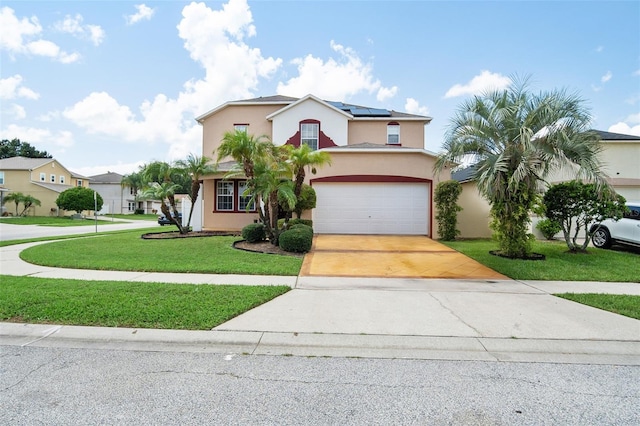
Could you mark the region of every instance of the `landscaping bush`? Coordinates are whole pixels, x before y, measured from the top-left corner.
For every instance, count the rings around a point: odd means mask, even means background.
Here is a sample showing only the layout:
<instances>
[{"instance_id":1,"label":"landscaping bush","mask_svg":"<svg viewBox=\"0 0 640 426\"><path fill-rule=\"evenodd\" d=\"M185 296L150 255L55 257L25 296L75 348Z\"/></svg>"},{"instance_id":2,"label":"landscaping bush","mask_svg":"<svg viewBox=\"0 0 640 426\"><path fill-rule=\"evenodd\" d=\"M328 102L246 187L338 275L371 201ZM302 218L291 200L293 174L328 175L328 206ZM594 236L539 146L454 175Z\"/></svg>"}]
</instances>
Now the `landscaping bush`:
<instances>
[{"instance_id":1,"label":"landscaping bush","mask_svg":"<svg viewBox=\"0 0 640 426\"><path fill-rule=\"evenodd\" d=\"M555 235L562 230L561 225L557 222L546 218L541 220L537 223L536 227L543 235L547 240L553 240Z\"/></svg>"},{"instance_id":2,"label":"landscaping bush","mask_svg":"<svg viewBox=\"0 0 640 426\"><path fill-rule=\"evenodd\" d=\"M291 228L293 225L302 224L312 228L313 224L313 221L309 219L291 219L289 222L289 227Z\"/></svg>"},{"instance_id":3,"label":"landscaping bush","mask_svg":"<svg viewBox=\"0 0 640 426\"><path fill-rule=\"evenodd\" d=\"M241 233L243 240L244 238L247 242L254 243L264 241L266 238L266 233L264 225L261 223L255 223L247 225L243 228Z\"/></svg>"},{"instance_id":4,"label":"landscaping bush","mask_svg":"<svg viewBox=\"0 0 640 426\"><path fill-rule=\"evenodd\" d=\"M306 229L300 227L295 229L290 229L282 233L279 237L279 247L288 252L306 253L311 249L313 237L313 233Z\"/></svg>"},{"instance_id":5,"label":"landscaping bush","mask_svg":"<svg viewBox=\"0 0 640 426\"><path fill-rule=\"evenodd\" d=\"M314 232L312 227L305 224L300 223L296 223L298 224L291 225L288 230L300 229L306 231L304 232L308 232L313 238L313 234Z\"/></svg>"},{"instance_id":6,"label":"landscaping bush","mask_svg":"<svg viewBox=\"0 0 640 426\"><path fill-rule=\"evenodd\" d=\"M143 215L144 213L144 209L137 208L136 210L135 208L134 214L137 215Z\"/></svg>"}]
</instances>

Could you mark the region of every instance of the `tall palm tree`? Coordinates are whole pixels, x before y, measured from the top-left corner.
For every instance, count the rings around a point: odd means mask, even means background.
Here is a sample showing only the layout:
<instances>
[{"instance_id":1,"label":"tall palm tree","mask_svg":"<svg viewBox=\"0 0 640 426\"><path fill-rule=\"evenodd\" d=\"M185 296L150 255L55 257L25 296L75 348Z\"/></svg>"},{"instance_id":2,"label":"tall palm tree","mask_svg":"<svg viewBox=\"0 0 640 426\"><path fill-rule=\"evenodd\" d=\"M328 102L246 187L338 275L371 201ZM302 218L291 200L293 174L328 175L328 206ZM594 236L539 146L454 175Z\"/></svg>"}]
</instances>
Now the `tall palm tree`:
<instances>
[{"instance_id":1,"label":"tall palm tree","mask_svg":"<svg viewBox=\"0 0 640 426\"><path fill-rule=\"evenodd\" d=\"M25 196L23 193L19 192L13 192L4 197L3 202L4 203L11 202L15 202L16 216L18 216L18 209L19 203L23 202Z\"/></svg>"},{"instance_id":2,"label":"tall palm tree","mask_svg":"<svg viewBox=\"0 0 640 426\"><path fill-rule=\"evenodd\" d=\"M190 176L191 180L191 185L189 195L191 201L191 205L187 225L189 229L196 201L200 190L202 177L216 172L217 168L213 165L209 164L210 158L203 156L201 157L190 153L186 160L180 160L175 163L177 167Z\"/></svg>"},{"instance_id":3,"label":"tall palm tree","mask_svg":"<svg viewBox=\"0 0 640 426\"><path fill-rule=\"evenodd\" d=\"M136 203L136 209L138 208L137 204L138 198L138 192L142 190L144 186L143 180L141 172L135 172L123 176L121 180L121 188L130 188L133 196Z\"/></svg>"},{"instance_id":4,"label":"tall palm tree","mask_svg":"<svg viewBox=\"0 0 640 426\"><path fill-rule=\"evenodd\" d=\"M532 249L528 229L529 215L537 193L548 173L567 166L576 172L576 177L596 182L601 186L605 184L597 154L602 150L597 134L589 131L591 117L581 98L562 90L533 94L528 91L528 78L521 81L514 81L506 90L492 91L464 102L453 117L444 142L444 151L437 160L436 172L468 155L474 155L478 160L475 176L479 191L491 204L492 226L498 241L501 254L510 257L529 257Z\"/></svg>"},{"instance_id":5,"label":"tall palm tree","mask_svg":"<svg viewBox=\"0 0 640 426\"><path fill-rule=\"evenodd\" d=\"M237 130L233 132L225 132L222 142L218 148L217 153L218 162L226 157L230 157L240 164L245 175L250 181L254 176L254 159L260 157L263 153L269 149L270 143L265 136L256 137L244 131Z\"/></svg>"},{"instance_id":6,"label":"tall palm tree","mask_svg":"<svg viewBox=\"0 0 640 426\"><path fill-rule=\"evenodd\" d=\"M154 199L161 200L161 210L165 217L174 223L178 227L180 234L184 234L188 233L189 227L183 227L181 222L179 219L179 213L175 205L175 191L179 189L180 185L170 182L164 182L160 183L152 181L148 188L144 190L142 195L145 197Z\"/></svg>"},{"instance_id":7,"label":"tall palm tree","mask_svg":"<svg viewBox=\"0 0 640 426\"><path fill-rule=\"evenodd\" d=\"M331 158L328 152L320 151L313 151L307 144L301 144L300 147L294 149L290 149L288 162L291 164L295 182L294 192L297 198L300 196L301 191L306 175L306 168L309 168L312 174L316 174L316 168L325 165L331 165Z\"/></svg>"}]
</instances>

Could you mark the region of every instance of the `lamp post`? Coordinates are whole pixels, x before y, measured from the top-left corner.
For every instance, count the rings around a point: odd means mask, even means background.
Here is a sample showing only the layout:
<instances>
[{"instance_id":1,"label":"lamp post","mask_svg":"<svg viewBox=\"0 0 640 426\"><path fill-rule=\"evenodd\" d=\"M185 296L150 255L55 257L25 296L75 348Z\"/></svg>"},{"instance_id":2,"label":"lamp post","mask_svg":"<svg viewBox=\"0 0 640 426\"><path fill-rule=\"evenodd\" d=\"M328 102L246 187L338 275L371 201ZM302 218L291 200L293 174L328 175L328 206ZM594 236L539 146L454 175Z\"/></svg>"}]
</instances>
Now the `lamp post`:
<instances>
[{"instance_id":1,"label":"lamp post","mask_svg":"<svg viewBox=\"0 0 640 426\"><path fill-rule=\"evenodd\" d=\"M94 195L93 193L94 199L94 212L95 226L95 230L96 234L98 231L97 212L97 193L94 189Z\"/></svg>"}]
</instances>

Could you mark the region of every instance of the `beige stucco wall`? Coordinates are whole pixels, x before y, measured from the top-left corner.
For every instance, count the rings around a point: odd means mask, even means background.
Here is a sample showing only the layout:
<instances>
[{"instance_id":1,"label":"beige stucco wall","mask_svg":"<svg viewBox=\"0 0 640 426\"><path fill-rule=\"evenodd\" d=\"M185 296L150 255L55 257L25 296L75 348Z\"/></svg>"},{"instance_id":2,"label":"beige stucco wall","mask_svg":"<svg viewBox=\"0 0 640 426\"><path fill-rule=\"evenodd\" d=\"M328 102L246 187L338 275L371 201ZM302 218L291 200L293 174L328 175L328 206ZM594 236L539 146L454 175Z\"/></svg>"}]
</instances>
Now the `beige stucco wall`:
<instances>
[{"instance_id":1,"label":"beige stucco wall","mask_svg":"<svg viewBox=\"0 0 640 426\"><path fill-rule=\"evenodd\" d=\"M349 123L349 134L348 136L349 144L355 144L367 142L386 145L387 139L387 124L393 121L398 122L400 126L400 146L421 149L424 147L424 128L425 124L423 122L405 121L401 121L390 119L381 121L375 120L354 120Z\"/></svg>"},{"instance_id":2,"label":"beige stucco wall","mask_svg":"<svg viewBox=\"0 0 640 426\"><path fill-rule=\"evenodd\" d=\"M264 135L271 138L272 133L271 122L266 120L266 116L283 107L283 105L230 105L210 116L202 123L203 129L203 155L217 160L217 153L213 154L222 141L225 132L234 130L234 124L249 124L248 133L256 137Z\"/></svg>"},{"instance_id":3,"label":"beige stucco wall","mask_svg":"<svg viewBox=\"0 0 640 426\"><path fill-rule=\"evenodd\" d=\"M486 238L491 236L491 232L488 225L490 220L490 205L479 193L475 182L467 182L462 184L463 190L458 200L458 205L464 209L458 213L457 220L457 227L460 232L459 238Z\"/></svg>"},{"instance_id":4,"label":"beige stucco wall","mask_svg":"<svg viewBox=\"0 0 640 426\"><path fill-rule=\"evenodd\" d=\"M603 170L610 178L640 178L640 142L636 141L612 142L608 141L603 143L603 150L601 157L603 164Z\"/></svg>"}]
</instances>

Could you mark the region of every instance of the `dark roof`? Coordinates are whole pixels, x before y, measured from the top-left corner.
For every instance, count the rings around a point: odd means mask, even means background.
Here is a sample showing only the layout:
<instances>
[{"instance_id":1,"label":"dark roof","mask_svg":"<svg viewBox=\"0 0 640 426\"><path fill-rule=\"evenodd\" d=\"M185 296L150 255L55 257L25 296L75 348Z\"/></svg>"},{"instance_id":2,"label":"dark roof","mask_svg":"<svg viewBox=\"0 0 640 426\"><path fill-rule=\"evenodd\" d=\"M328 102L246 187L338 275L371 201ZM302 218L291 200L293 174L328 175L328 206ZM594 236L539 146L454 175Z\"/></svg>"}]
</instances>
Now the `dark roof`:
<instances>
[{"instance_id":1,"label":"dark roof","mask_svg":"<svg viewBox=\"0 0 640 426\"><path fill-rule=\"evenodd\" d=\"M603 141L604 140L608 141L621 140L640 140L640 136L629 135L610 132L597 130L593 129L593 131L597 133Z\"/></svg>"},{"instance_id":2,"label":"dark roof","mask_svg":"<svg viewBox=\"0 0 640 426\"><path fill-rule=\"evenodd\" d=\"M454 171L451 174L451 179L462 183L474 180L477 169L476 165L473 165L466 168Z\"/></svg>"},{"instance_id":3,"label":"dark roof","mask_svg":"<svg viewBox=\"0 0 640 426\"><path fill-rule=\"evenodd\" d=\"M260 97L256 98L246 99L233 101L230 103L234 103L238 102L240 103L251 102L263 102L267 103L276 102L294 102L298 100L298 98L279 95L274 95L272 96Z\"/></svg>"},{"instance_id":4,"label":"dark roof","mask_svg":"<svg viewBox=\"0 0 640 426\"><path fill-rule=\"evenodd\" d=\"M108 172L106 173L87 177L92 180L94 184L105 184L103 183L112 184L120 184L122 180L123 176L117 173L113 172Z\"/></svg>"}]
</instances>

